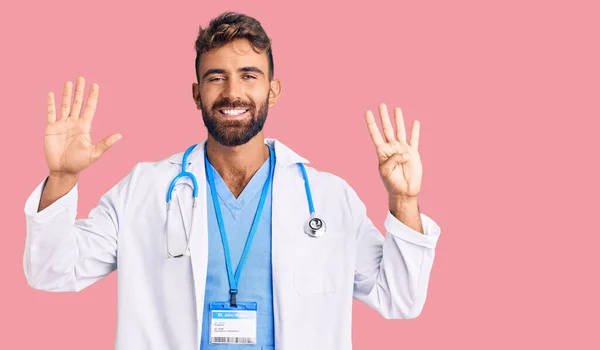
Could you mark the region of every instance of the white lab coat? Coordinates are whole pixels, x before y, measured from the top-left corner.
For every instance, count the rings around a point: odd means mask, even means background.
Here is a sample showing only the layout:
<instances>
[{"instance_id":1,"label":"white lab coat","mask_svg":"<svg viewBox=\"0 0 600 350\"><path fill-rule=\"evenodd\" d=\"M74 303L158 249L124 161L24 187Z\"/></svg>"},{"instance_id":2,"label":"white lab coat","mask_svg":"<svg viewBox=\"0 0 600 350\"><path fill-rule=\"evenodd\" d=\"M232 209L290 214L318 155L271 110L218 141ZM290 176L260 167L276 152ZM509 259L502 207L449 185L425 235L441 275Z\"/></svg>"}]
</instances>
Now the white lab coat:
<instances>
[{"instance_id":1,"label":"white lab coat","mask_svg":"<svg viewBox=\"0 0 600 350\"><path fill-rule=\"evenodd\" d=\"M115 347L120 350L155 349L198 350L200 342L207 267L207 227L205 174L203 156L204 140L188 156L188 170L198 178L199 201L190 243L191 258L165 260L166 192L171 181L180 171L183 152L157 162L139 162L129 174L104 195L85 219L76 219L78 196L77 186L40 213L37 209L45 180L40 183L27 200L25 206L27 233L23 262L26 279L33 288L48 291L80 291L118 268L118 311ZM326 221L328 232L320 238L311 238L304 233L303 226L309 215L303 177L296 162L309 163L276 139L265 139L275 149L277 160L273 183L272 216L272 259L275 347L279 350L351 349L351 322L353 297L375 309L385 318L413 318L419 315L424 305L440 227L430 218L421 213L425 235L413 230L388 213L385 223L387 233L385 239L367 216L366 208L352 188L338 176L306 167L316 212ZM188 227L191 220L191 190L186 186L177 186L173 201L170 247L174 254L185 247L181 212ZM180 181L191 183L187 177Z\"/></svg>"}]
</instances>

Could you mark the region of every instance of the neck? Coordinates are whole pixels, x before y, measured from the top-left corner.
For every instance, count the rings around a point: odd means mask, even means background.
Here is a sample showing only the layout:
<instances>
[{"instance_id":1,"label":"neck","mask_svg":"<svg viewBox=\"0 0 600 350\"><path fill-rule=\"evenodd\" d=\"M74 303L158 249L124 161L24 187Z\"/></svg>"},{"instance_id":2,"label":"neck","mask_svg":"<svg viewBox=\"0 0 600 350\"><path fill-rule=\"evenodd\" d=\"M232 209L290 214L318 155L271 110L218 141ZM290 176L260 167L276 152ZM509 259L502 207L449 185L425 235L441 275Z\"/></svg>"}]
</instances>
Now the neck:
<instances>
[{"instance_id":1,"label":"neck","mask_svg":"<svg viewBox=\"0 0 600 350\"><path fill-rule=\"evenodd\" d=\"M206 148L207 156L209 161L225 182L233 194L237 198L255 173L269 157L269 150L265 142L261 132L245 144L238 146L225 146L217 142L209 135L207 139Z\"/></svg>"}]
</instances>

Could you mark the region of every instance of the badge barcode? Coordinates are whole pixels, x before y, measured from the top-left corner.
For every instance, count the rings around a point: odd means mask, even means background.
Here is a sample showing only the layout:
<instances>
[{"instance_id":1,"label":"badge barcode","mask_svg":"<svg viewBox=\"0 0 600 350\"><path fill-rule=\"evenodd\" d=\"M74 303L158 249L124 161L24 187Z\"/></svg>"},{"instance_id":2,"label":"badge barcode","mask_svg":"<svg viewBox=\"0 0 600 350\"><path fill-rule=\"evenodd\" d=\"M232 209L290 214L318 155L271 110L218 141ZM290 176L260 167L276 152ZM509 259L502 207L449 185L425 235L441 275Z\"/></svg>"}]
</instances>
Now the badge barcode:
<instances>
[{"instance_id":1,"label":"badge barcode","mask_svg":"<svg viewBox=\"0 0 600 350\"><path fill-rule=\"evenodd\" d=\"M256 342L255 337L211 337L211 342L214 343L229 343L248 344L255 344Z\"/></svg>"}]
</instances>

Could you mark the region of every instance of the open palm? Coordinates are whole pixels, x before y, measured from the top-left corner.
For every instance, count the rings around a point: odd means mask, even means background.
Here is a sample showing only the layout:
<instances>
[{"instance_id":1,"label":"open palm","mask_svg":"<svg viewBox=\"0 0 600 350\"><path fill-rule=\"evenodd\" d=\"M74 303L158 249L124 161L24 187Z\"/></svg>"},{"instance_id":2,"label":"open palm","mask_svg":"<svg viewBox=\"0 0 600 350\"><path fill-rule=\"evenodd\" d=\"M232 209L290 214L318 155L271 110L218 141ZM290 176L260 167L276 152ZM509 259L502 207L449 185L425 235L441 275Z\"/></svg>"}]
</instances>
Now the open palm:
<instances>
[{"instance_id":1,"label":"open palm","mask_svg":"<svg viewBox=\"0 0 600 350\"><path fill-rule=\"evenodd\" d=\"M80 77L76 81L75 98L71 108L72 83L68 80L64 86L60 120L56 118L56 112L54 94L50 92L47 98L48 122L44 136L44 146L46 161L51 173L60 174L77 174L99 159L108 148L122 137L117 133L102 140L96 145L92 144L91 133L91 125L98 101L99 89L98 84L92 84L86 105L82 116L80 118L85 82L84 78Z\"/></svg>"},{"instance_id":2,"label":"open palm","mask_svg":"<svg viewBox=\"0 0 600 350\"><path fill-rule=\"evenodd\" d=\"M396 125L396 136L394 132L388 113L387 108L385 104L380 104L379 110L384 137L380 133L372 112L370 110L366 112L365 119L371 136L375 146L377 155L379 162L379 171L385 187L391 197L416 197L420 190L423 170L422 165L418 151L419 133L420 125L417 119L413 122L410 141L410 144L406 142L406 133L402 113L400 108L395 108L394 113ZM403 154L407 158L402 158Z\"/></svg>"}]
</instances>

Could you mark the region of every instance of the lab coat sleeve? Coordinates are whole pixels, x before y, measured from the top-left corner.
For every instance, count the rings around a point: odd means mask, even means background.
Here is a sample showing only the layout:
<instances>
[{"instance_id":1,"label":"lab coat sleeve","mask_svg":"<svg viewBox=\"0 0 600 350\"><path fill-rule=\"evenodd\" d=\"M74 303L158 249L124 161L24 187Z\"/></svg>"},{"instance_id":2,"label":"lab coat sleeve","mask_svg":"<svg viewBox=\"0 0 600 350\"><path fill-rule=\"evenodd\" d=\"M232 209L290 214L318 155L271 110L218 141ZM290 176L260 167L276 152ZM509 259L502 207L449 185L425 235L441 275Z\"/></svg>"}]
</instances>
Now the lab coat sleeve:
<instances>
[{"instance_id":1,"label":"lab coat sleeve","mask_svg":"<svg viewBox=\"0 0 600 350\"><path fill-rule=\"evenodd\" d=\"M425 234L415 231L401 222L388 211L384 224L386 231L385 238L373 224L367 215L366 207L352 188L347 185L347 196L351 210L356 234L356 259L354 285L354 297L376 310L384 317L390 319L412 319L421 314L426 298L430 274L433 264L435 252L435 247L441 231L440 227L430 218L421 212L420 214Z\"/></svg>"},{"instance_id":2,"label":"lab coat sleeve","mask_svg":"<svg viewBox=\"0 0 600 350\"><path fill-rule=\"evenodd\" d=\"M43 189L47 179L41 182L25 202L26 227L27 231L23 261L23 266L26 279L30 286L36 289L46 291L80 291L115 270L117 259L117 236L119 229L119 215L123 212L133 171L102 196L97 206L92 209L87 218L76 220L78 199L78 185L76 184L70 191L40 212L37 211Z\"/></svg>"}]
</instances>

